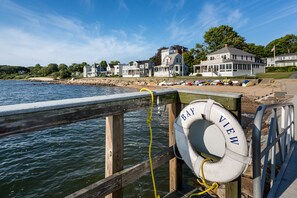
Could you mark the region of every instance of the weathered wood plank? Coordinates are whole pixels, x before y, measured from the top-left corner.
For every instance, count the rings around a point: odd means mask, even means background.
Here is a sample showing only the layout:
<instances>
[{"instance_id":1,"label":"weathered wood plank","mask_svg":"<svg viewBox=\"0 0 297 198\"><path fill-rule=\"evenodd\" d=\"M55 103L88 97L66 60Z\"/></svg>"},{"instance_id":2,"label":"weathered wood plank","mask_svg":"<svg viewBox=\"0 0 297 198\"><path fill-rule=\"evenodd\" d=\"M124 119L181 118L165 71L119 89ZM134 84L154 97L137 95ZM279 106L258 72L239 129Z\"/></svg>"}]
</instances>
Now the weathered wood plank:
<instances>
[{"instance_id":1,"label":"weathered wood plank","mask_svg":"<svg viewBox=\"0 0 297 198\"><path fill-rule=\"evenodd\" d=\"M174 158L169 161L169 188L170 192L177 191L175 190L180 190L182 187L182 161L177 159L178 158ZM175 103L173 104L169 104L168 106L169 126L169 147L174 146L175 146L174 126L174 123L175 119L178 115L181 110L181 104L179 103Z\"/></svg>"},{"instance_id":2,"label":"weathered wood plank","mask_svg":"<svg viewBox=\"0 0 297 198\"><path fill-rule=\"evenodd\" d=\"M179 102L184 104L188 104L194 100L203 99L210 99L214 100L219 103L223 105L226 109L231 111L238 110L238 103L241 99L241 94L228 93L224 93L200 91L184 91L178 90L178 98Z\"/></svg>"},{"instance_id":3,"label":"weathered wood plank","mask_svg":"<svg viewBox=\"0 0 297 198\"><path fill-rule=\"evenodd\" d=\"M121 114L119 115L115 115L106 117L106 142L105 151L106 149L105 156L105 177L108 177L119 171L123 170L123 163L124 141L124 116L125 115ZM122 198L123 196L123 191L124 190L120 189L106 196L106 198Z\"/></svg>"},{"instance_id":4,"label":"weathered wood plank","mask_svg":"<svg viewBox=\"0 0 297 198\"><path fill-rule=\"evenodd\" d=\"M24 104L4 106L0 106L0 137L3 136L23 132L39 130L72 123L85 120L117 114L133 111L147 107L150 105L150 94L145 92L137 93L118 94L107 96L90 97L86 98L61 100ZM155 97L159 97L160 106L161 105L175 102L177 97L177 90L167 90L165 91L155 91L154 93Z\"/></svg>"},{"instance_id":5,"label":"weathered wood plank","mask_svg":"<svg viewBox=\"0 0 297 198\"><path fill-rule=\"evenodd\" d=\"M122 171L116 173L93 184L74 193L68 196L67 197L67 198L71 198L96 197L103 197L132 183L136 181L143 176L149 173L150 171L149 160L146 161L139 164L126 169ZM173 151L171 146L166 152L153 158L153 168L155 169L166 163L171 159L174 157Z\"/></svg>"}]
</instances>

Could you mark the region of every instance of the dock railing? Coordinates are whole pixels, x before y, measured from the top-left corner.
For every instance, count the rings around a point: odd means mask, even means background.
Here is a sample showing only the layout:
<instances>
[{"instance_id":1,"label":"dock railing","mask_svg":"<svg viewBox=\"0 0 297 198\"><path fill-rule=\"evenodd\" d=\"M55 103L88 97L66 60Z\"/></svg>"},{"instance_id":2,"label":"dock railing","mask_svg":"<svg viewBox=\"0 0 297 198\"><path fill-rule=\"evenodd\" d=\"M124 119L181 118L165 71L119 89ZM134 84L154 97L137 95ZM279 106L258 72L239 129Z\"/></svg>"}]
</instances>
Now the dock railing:
<instances>
[{"instance_id":1,"label":"dock railing","mask_svg":"<svg viewBox=\"0 0 297 198\"><path fill-rule=\"evenodd\" d=\"M129 184L134 182L150 172L149 165L149 161L144 161L129 168L124 169L123 159L124 145L123 137L124 133L124 115L125 113L149 107L151 100L149 92L133 92L131 93L117 94L113 95L71 99L2 106L0 109L0 137L27 132L33 132L39 130L46 129L90 119L106 117L106 135L105 178L97 182L75 192L67 197L123 197L123 188ZM203 91L190 91L172 90L171 89L154 91L155 105L167 105L169 120L169 131L168 150L162 154L153 157L153 165L154 169L166 163L169 163L169 192L180 191L182 187L182 162L176 158L173 153L172 148L175 144L173 124L181 109L182 105L188 104L193 100L210 98L222 104L228 110L234 114L240 122L241 116L241 94L211 92ZM226 184L226 197L240 197L240 177L236 180Z\"/></svg>"},{"instance_id":2,"label":"dock railing","mask_svg":"<svg viewBox=\"0 0 297 198\"><path fill-rule=\"evenodd\" d=\"M253 192L254 198L259 198L265 196L265 195L273 185L275 181L277 173L280 167L284 162L286 157L290 151L293 141L295 141L295 137L294 114L294 108L293 104L289 103L281 104L263 105L259 106L255 114L253 131L252 138L253 162ZM269 116L267 121L269 124L269 128L266 141L267 145L260 147L262 142L264 145L263 136L262 131L262 126L265 122L265 118L267 119L266 112Z\"/></svg>"}]
</instances>

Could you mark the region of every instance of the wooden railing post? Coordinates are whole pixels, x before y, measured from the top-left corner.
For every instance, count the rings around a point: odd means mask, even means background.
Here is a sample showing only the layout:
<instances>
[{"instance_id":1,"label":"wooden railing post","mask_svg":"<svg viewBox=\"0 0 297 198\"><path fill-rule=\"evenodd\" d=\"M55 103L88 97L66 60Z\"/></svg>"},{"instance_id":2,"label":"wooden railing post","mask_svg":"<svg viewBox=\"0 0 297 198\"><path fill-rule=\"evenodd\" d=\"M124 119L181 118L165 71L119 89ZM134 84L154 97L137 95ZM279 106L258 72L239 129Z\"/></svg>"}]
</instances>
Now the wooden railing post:
<instances>
[{"instance_id":1,"label":"wooden railing post","mask_svg":"<svg viewBox=\"0 0 297 198\"><path fill-rule=\"evenodd\" d=\"M169 191L172 192L178 190L180 190L182 187L182 162L176 158L174 158L169 161ZM175 145L174 128L174 121L175 119L178 115L181 110L181 104L179 103L168 104L169 127L169 147Z\"/></svg>"},{"instance_id":2,"label":"wooden railing post","mask_svg":"<svg viewBox=\"0 0 297 198\"><path fill-rule=\"evenodd\" d=\"M241 176L239 176L239 177L232 181L225 184L225 197L228 198L240 198L241 196ZM236 101L236 110L232 112L236 114L235 115L239 123L241 123L241 112L242 114L241 107L241 97L237 98L232 100Z\"/></svg>"},{"instance_id":3,"label":"wooden railing post","mask_svg":"<svg viewBox=\"0 0 297 198\"><path fill-rule=\"evenodd\" d=\"M122 114L118 115L114 115L106 117L106 143L105 164L105 177L111 176L113 174L119 171L123 170L123 141L124 115ZM119 190L114 192L105 197L107 198L122 198L123 196L123 190L121 189Z\"/></svg>"}]
</instances>

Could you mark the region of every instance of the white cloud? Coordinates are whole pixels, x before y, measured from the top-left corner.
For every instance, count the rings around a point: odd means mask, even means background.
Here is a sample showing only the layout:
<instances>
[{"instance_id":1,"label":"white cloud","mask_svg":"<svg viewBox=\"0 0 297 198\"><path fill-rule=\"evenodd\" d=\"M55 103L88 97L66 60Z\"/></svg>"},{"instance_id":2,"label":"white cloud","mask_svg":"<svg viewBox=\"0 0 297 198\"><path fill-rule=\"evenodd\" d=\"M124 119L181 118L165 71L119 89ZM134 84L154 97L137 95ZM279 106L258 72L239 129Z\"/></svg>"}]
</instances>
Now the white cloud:
<instances>
[{"instance_id":1,"label":"white cloud","mask_svg":"<svg viewBox=\"0 0 297 198\"><path fill-rule=\"evenodd\" d=\"M283 4L283 7L276 7L278 8L274 10L270 10L270 12L268 12L262 13L264 14L258 17L262 18L261 22L255 23L253 25L246 29L246 31L252 30L257 28L268 24L272 24L279 20L290 17L295 17L296 19L297 11L297 3L292 3L294 4Z\"/></svg>"},{"instance_id":2,"label":"white cloud","mask_svg":"<svg viewBox=\"0 0 297 198\"><path fill-rule=\"evenodd\" d=\"M202 8L196 15L196 20L185 20L185 18L179 19L174 17L168 29L171 35L170 38L188 44L195 42L200 38L202 43L203 36L206 31L210 28L220 25L229 25L235 28L238 28L245 25L249 20L243 16L239 9L235 10L229 7L224 4L214 4L206 3ZM191 21L191 23L188 22Z\"/></svg>"},{"instance_id":3,"label":"white cloud","mask_svg":"<svg viewBox=\"0 0 297 198\"><path fill-rule=\"evenodd\" d=\"M146 30L144 26L139 26L137 33L131 33L132 37L127 37L128 34L122 30L116 30L109 32L104 32L104 34L100 32L100 22L97 22L93 25L86 26L80 21L76 19L63 17L58 15L48 14L38 14L14 4L9 4L9 12L12 12L16 21L21 20L26 26L17 26L17 24L0 24L0 64L17 65L34 65L38 63L42 65L46 65L50 63L63 63L68 64L84 62L92 63L104 60L108 61L117 59L123 63L133 60L149 58L156 49L150 44L145 44L143 34Z\"/></svg>"},{"instance_id":4,"label":"white cloud","mask_svg":"<svg viewBox=\"0 0 297 198\"><path fill-rule=\"evenodd\" d=\"M126 3L125 4L125 0L119 0L119 7L124 10L128 11L129 9Z\"/></svg>"},{"instance_id":5,"label":"white cloud","mask_svg":"<svg viewBox=\"0 0 297 198\"><path fill-rule=\"evenodd\" d=\"M116 38L111 36L99 37L89 37L79 44L61 40L45 40L41 37L13 28L0 28L0 37L6 39L0 40L0 56L1 64L18 65L34 65L38 63L45 65L52 63L64 63L68 64L75 63L79 63L84 61L89 63L98 62L103 59L108 61L116 59L122 62L127 62L131 60L147 58L152 54L147 53L151 51L150 46L147 46L125 41L121 41Z\"/></svg>"}]
</instances>

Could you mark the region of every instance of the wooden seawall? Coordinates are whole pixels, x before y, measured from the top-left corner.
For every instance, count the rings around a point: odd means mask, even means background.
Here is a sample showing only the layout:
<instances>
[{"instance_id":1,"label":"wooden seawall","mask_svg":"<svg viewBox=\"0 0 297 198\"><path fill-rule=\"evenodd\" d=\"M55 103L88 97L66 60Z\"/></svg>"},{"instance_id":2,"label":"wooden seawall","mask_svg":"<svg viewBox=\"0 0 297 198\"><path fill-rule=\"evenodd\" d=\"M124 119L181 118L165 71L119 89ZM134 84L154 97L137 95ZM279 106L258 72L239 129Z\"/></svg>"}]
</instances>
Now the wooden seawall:
<instances>
[{"instance_id":1,"label":"wooden seawall","mask_svg":"<svg viewBox=\"0 0 297 198\"><path fill-rule=\"evenodd\" d=\"M123 197L123 188L129 184L134 182L150 172L148 161L144 161L124 170L123 158L124 144L123 138L124 132L124 115L125 113L149 107L151 101L149 92L132 92L134 93L117 94L113 95L61 100L42 102L23 104L4 106L0 106L0 137L26 132L32 132L43 129L52 128L63 125L90 119L106 117L106 135L105 178L70 195L67 197ZM175 144L173 124L183 105L187 104L194 100L201 99L212 99L220 103L240 120L241 110L241 95L230 93L219 93L200 91L170 90L154 91L155 102L159 101L159 105L167 105L169 124L169 129L168 150L161 154L154 157L153 162L154 169L158 168L166 163L169 163L169 189L170 193L178 191L182 191L182 162L174 157L172 148ZM226 185L226 197L240 197L240 178Z\"/></svg>"}]
</instances>

